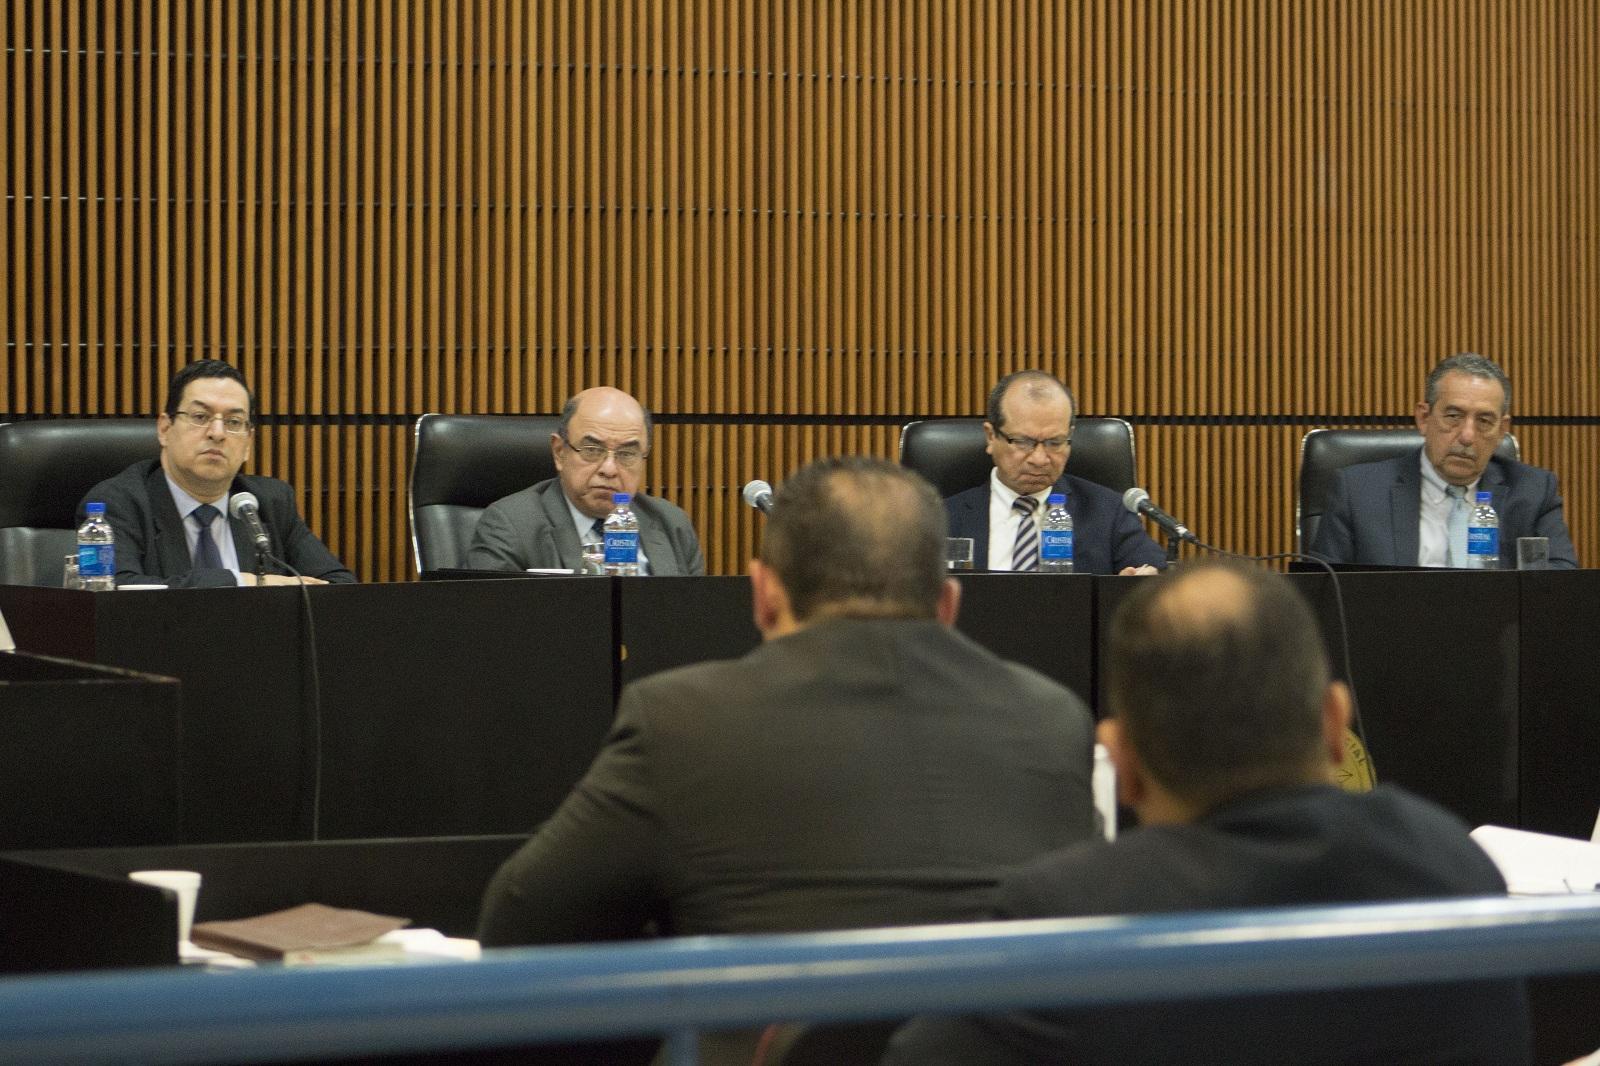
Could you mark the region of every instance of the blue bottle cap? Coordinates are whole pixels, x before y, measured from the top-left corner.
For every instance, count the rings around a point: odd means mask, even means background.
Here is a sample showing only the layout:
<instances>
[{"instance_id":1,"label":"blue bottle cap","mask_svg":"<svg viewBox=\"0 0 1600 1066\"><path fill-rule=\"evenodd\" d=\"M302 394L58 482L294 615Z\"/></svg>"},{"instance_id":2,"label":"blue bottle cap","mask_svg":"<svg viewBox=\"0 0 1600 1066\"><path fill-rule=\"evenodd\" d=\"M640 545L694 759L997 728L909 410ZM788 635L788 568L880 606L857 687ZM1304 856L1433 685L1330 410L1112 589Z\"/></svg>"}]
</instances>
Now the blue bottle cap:
<instances>
[{"instance_id":1,"label":"blue bottle cap","mask_svg":"<svg viewBox=\"0 0 1600 1066\"><path fill-rule=\"evenodd\" d=\"M1491 492L1479 490L1475 494L1475 500L1479 503L1486 503L1491 501L1492 497Z\"/></svg>"},{"instance_id":2,"label":"blue bottle cap","mask_svg":"<svg viewBox=\"0 0 1600 1066\"><path fill-rule=\"evenodd\" d=\"M90 515L99 514L103 514L105 510L105 504L102 502L90 502L85 505L85 512Z\"/></svg>"},{"instance_id":3,"label":"blue bottle cap","mask_svg":"<svg viewBox=\"0 0 1600 1066\"><path fill-rule=\"evenodd\" d=\"M1065 495L1061 493L1051 493L1047 499L1047 504L1051 506L1059 504L1064 504L1065 500Z\"/></svg>"},{"instance_id":4,"label":"blue bottle cap","mask_svg":"<svg viewBox=\"0 0 1600 1066\"><path fill-rule=\"evenodd\" d=\"M627 493L618 492L613 494L613 506L630 504L631 500L631 494Z\"/></svg>"}]
</instances>

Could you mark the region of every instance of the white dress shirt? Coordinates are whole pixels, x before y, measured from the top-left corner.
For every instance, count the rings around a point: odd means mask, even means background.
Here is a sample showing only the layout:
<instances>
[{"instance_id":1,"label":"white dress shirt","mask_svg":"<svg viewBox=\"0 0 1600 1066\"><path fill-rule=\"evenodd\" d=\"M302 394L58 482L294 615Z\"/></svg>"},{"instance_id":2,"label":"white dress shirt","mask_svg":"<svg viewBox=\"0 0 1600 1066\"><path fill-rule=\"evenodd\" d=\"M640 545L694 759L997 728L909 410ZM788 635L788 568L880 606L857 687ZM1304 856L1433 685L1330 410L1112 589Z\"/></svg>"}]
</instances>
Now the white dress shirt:
<instances>
[{"instance_id":1,"label":"white dress shirt","mask_svg":"<svg viewBox=\"0 0 1600 1066\"><path fill-rule=\"evenodd\" d=\"M1019 528L1022 521L1032 521L1037 528L1042 521L1045 501L1053 489L1053 486L1033 495L1037 502L1031 519L1025 519L1014 511L1014 502L1020 495L1001 482L996 469L992 469L989 520L989 548L987 569L1010 572Z\"/></svg>"},{"instance_id":2,"label":"white dress shirt","mask_svg":"<svg viewBox=\"0 0 1600 1066\"><path fill-rule=\"evenodd\" d=\"M1448 485L1437 472L1424 450L1420 457L1422 481L1420 493L1418 554L1417 565L1428 567L1445 567L1449 565L1449 543L1448 520L1452 505L1452 499L1448 492ZM1467 486L1465 500L1470 512L1481 477Z\"/></svg>"}]
</instances>

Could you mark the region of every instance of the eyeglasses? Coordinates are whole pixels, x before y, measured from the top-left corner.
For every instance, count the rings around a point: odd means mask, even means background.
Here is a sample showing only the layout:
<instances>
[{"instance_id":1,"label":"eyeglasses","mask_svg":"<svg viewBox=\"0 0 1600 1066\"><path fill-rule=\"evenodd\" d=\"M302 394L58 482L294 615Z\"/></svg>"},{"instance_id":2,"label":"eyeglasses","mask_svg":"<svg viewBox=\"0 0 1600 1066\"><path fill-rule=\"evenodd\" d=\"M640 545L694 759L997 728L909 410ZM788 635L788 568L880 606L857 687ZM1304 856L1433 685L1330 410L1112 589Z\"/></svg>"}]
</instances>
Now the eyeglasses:
<instances>
[{"instance_id":1,"label":"eyeglasses","mask_svg":"<svg viewBox=\"0 0 1600 1066\"><path fill-rule=\"evenodd\" d=\"M215 414L201 411L178 411L174 417L192 427L207 431L213 422L221 420L225 434L235 436L244 436L252 430L252 422L244 416Z\"/></svg>"},{"instance_id":2,"label":"eyeglasses","mask_svg":"<svg viewBox=\"0 0 1600 1066\"><path fill-rule=\"evenodd\" d=\"M1041 439L1024 436L1015 436L1000 432L996 432L998 436L1013 448L1024 453L1032 453L1035 448L1042 446L1048 453L1059 454L1065 451L1071 443L1071 436L1065 436Z\"/></svg>"},{"instance_id":3,"label":"eyeglasses","mask_svg":"<svg viewBox=\"0 0 1600 1066\"><path fill-rule=\"evenodd\" d=\"M612 457L618 466L631 469L638 466L647 456L647 452L637 447L624 447L616 449L610 449L597 444L575 444L563 436L564 442L568 448L575 452L584 463L595 465L603 463L608 456Z\"/></svg>"}]
</instances>

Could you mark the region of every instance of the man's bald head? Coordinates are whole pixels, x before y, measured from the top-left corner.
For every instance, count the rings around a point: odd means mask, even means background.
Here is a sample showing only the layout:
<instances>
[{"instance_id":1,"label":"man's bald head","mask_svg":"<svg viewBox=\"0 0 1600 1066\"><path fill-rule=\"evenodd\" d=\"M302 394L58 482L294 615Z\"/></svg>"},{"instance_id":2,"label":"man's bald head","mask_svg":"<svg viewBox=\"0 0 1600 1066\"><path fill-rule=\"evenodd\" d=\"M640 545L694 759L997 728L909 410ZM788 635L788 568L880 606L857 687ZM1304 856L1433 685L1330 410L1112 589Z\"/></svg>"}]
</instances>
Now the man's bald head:
<instances>
[{"instance_id":1,"label":"man's bald head","mask_svg":"<svg viewBox=\"0 0 1600 1066\"><path fill-rule=\"evenodd\" d=\"M1191 562L1142 586L1123 603L1112 622L1108 678L1111 705L1124 736L1153 778L1174 795L1202 810L1253 789L1327 779L1323 708L1330 676L1320 631L1306 603L1287 580L1274 572L1229 561Z\"/></svg>"},{"instance_id":2,"label":"man's bald head","mask_svg":"<svg viewBox=\"0 0 1600 1066\"><path fill-rule=\"evenodd\" d=\"M604 386L579 392L564 404L556 433L551 438L552 453L565 494L581 513L599 520L612 510L612 495L618 492L637 494L645 473L643 458L649 453L652 426L649 412L630 395L618 389ZM586 458L585 451L597 454L599 458Z\"/></svg>"}]
</instances>

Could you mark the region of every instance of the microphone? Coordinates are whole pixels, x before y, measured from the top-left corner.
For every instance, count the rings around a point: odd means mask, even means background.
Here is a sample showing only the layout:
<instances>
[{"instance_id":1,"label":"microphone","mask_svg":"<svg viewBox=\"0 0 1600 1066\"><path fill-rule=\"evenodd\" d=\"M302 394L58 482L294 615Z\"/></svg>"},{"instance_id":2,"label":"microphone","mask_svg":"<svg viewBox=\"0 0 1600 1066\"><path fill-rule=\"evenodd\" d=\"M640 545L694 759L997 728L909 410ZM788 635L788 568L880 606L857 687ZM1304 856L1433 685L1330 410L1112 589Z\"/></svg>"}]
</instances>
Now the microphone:
<instances>
[{"instance_id":1,"label":"microphone","mask_svg":"<svg viewBox=\"0 0 1600 1066\"><path fill-rule=\"evenodd\" d=\"M271 555L271 540L260 517L258 500L253 493L241 492L231 496L228 507L231 516L246 523L258 552L264 555Z\"/></svg>"},{"instance_id":2,"label":"microphone","mask_svg":"<svg viewBox=\"0 0 1600 1066\"><path fill-rule=\"evenodd\" d=\"M1170 537L1195 544L1200 543L1197 537L1185 526L1175 518L1152 503L1148 492L1142 488L1136 487L1127 490L1122 497L1124 507L1130 512L1147 516Z\"/></svg>"},{"instance_id":3,"label":"microphone","mask_svg":"<svg viewBox=\"0 0 1600 1066\"><path fill-rule=\"evenodd\" d=\"M773 490L770 484L763 480L752 480L745 485L742 491L742 498L745 503L765 514L770 513L774 500Z\"/></svg>"}]
</instances>

